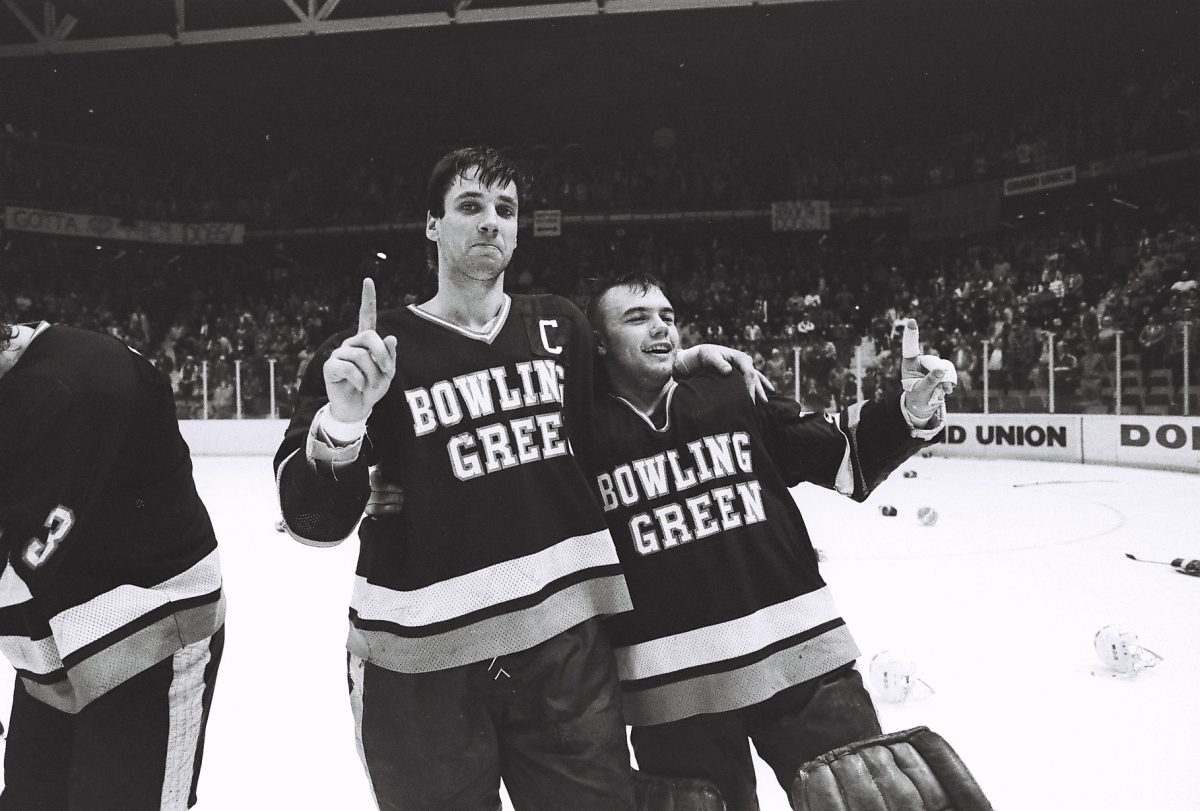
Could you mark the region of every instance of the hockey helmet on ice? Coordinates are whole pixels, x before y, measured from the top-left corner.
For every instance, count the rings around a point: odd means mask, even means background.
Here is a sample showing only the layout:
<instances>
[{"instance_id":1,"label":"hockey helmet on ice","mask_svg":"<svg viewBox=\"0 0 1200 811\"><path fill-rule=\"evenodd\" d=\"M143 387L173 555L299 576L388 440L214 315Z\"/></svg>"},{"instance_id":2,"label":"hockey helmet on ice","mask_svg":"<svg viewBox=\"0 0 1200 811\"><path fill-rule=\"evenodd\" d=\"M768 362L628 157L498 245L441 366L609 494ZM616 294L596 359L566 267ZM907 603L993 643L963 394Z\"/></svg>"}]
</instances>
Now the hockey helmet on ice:
<instances>
[{"instance_id":1,"label":"hockey helmet on ice","mask_svg":"<svg viewBox=\"0 0 1200 811\"><path fill-rule=\"evenodd\" d=\"M1108 625L1097 631L1094 637L1094 648L1099 659L1109 668L1119 674L1133 674L1141 670L1155 666L1162 660L1161 656L1139 645L1136 634L1117 625Z\"/></svg>"}]
</instances>

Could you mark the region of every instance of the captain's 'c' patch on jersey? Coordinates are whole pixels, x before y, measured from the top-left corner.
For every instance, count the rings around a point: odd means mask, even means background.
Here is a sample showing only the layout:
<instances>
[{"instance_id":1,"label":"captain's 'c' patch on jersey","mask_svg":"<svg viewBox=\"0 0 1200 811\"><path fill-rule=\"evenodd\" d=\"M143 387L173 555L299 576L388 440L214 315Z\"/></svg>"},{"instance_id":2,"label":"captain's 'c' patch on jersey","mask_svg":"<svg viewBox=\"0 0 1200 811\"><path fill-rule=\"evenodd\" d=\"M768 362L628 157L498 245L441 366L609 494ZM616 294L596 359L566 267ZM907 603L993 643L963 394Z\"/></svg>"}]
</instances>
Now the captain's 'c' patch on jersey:
<instances>
[{"instance_id":1,"label":"captain's 'c' patch on jersey","mask_svg":"<svg viewBox=\"0 0 1200 811\"><path fill-rule=\"evenodd\" d=\"M553 313L527 313L522 315L526 333L528 337L531 354L536 357L559 359L564 365L569 365L569 353L564 353L564 348L568 346L573 338L573 322L561 315Z\"/></svg>"}]
</instances>

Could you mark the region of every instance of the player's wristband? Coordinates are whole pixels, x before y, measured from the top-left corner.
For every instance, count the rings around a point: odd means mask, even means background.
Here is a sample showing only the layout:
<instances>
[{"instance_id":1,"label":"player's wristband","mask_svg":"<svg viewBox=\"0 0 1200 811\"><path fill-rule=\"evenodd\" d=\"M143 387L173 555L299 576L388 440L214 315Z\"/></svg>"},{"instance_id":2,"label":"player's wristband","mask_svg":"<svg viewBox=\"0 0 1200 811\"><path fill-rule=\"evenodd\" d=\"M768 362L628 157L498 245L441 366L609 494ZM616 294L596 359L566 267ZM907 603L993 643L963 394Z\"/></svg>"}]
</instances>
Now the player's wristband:
<instances>
[{"instance_id":1,"label":"player's wristband","mask_svg":"<svg viewBox=\"0 0 1200 811\"><path fill-rule=\"evenodd\" d=\"M330 410L330 406L326 404L317 413L314 418L314 423L318 425L328 439L338 446L346 446L359 442L365 433L367 423L366 419L350 422L346 422L339 420L333 416Z\"/></svg>"},{"instance_id":2,"label":"player's wristband","mask_svg":"<svg viewBox=\"0 0 1200 811\"><path fill-rule=\"evenodd\" d=\"M357 424L343 423L332 418L326 404L314 416L306 442L306 456L309 466L320 475L337 480L341 471L353 465L357 460L360 454L365 433L365 420L356 438L347 443L331 436L330 425L334 424L345 434Z\"/></svg>"}]
</instances>

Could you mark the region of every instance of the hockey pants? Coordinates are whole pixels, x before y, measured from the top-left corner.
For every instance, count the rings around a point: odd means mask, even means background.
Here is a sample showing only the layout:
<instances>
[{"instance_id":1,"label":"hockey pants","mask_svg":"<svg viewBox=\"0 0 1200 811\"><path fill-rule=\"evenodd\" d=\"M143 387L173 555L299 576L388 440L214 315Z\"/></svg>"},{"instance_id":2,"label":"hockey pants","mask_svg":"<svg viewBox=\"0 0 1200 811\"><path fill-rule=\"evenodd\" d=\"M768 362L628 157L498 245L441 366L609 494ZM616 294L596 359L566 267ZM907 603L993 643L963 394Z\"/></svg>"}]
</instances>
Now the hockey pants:
<instances>
[{"instance_id":1,"label":"hockey pants","mask_svg":"<svg viewBox=\"0 0 1200 811\"><path fill-rule=\"evenodd\" d=\"M633 808L632 775L613 654L598 620L589 620L528 650L461 667L420 674L396 673L349 655L349 682L359 750L379 809L387 811L493 811L500 808L499 785L502 778L516 811L622 811Z\"/></svg>"}]
</instances>

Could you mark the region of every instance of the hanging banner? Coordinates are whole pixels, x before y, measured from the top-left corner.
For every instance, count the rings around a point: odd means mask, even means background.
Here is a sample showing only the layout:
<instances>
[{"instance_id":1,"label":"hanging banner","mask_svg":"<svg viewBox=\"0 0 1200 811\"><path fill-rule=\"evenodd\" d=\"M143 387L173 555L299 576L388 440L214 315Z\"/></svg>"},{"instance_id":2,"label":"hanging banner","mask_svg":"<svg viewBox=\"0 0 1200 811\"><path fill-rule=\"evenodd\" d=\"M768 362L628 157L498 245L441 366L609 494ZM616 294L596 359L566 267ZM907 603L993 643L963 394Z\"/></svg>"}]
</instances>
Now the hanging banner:
<instances>
[{"instance_id":1,"label":"hanging banner","mask_svg":"<svg viewBox=\"0 0 1200 811\"><path fill-rule=\"evenodd\" d=\"M184 223L137 220L130 222L113 216L69 213L25 208L5 207L5 227L9 230L93 239L126 241L189 246L242 244L245 232L244 223Z\"/></svg>"},{"instance_id":2,"label":"hanging banner","mask_svg":"<svg viewBox=\"0 0 1200 811\"><path fill-rule=\"evenodd\" d=\"M533 233L534 237L561 237L562 219L562 210L538 210L534 212L534 218Z\"/></svg>"},{"instance_id":3,"label":"hanging banner","mask_svg":"<svg viewBox=\"0 0 1200 811\"><path fill-rule=\"evenodd\" d=\"M1075 184L1077 179L1076 166L1070 166L1034 174L1015 177L1005 179L1003 183L1003 193L1006 197L1046 190Z\"/></svg>"},{"instance_id":4,"label":"hanging banner","mask_svg":"<svg viewBox=\"0 0 1200 811\"><path fill-rule=\"evenodd\" d=\"M813 232L830 230L830 200L794 200L792 201L776 201L771 204L772 231L800 231Z\"/></svg>"}]
</instances>

